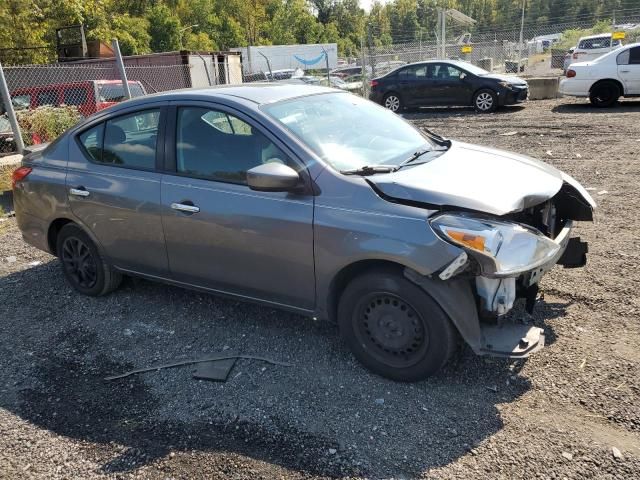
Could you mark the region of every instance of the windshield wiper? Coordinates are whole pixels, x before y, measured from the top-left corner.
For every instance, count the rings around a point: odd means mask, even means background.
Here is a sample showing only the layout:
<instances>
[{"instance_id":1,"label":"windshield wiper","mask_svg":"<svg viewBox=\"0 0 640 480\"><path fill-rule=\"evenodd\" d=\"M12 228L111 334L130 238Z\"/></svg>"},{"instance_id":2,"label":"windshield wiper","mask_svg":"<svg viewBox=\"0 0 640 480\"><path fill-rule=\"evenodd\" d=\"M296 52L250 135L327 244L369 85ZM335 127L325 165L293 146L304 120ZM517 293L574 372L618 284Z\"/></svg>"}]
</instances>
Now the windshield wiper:
<instances>
[{"instance_id":1,"label":"windshield wiper","mask_svg":"<svg viewBox=\"0 0 640 480\"><path fill-rule=\"evenodd\" d=\"M412 163L424 155L428 153L441 152L448 150L448 147L446 148L428 149L416 151L414 154L396 166L393 171L397 171L409 165L418 165L428 163L428 161L416 163Z\"/></svg>"},{"instance_id":2,"label":"windshield wiper","mask_svg":"<svg viewBox=\"0 0 640 480\"><path fill-rule=\"evenodd\" d=\"M429 138L433 141L439 146L449 148L451 147L451 140L450 140L439 135L432 131L427 128L423 127L422 129L424 133L426 133Z\"/></svg>"},{"instance_id":3,"label":"windshield wiper","mask_svg":"<svg viewBox=\"0 0 640 480\"><path fill-rule=\"evenodd\" d=\"M367 165L354 169L346 170L342 170L341 173L347 175L371 175L379 173L389 173L395 171L396 167L387 165Z\"/></svg>"}]
</instances>

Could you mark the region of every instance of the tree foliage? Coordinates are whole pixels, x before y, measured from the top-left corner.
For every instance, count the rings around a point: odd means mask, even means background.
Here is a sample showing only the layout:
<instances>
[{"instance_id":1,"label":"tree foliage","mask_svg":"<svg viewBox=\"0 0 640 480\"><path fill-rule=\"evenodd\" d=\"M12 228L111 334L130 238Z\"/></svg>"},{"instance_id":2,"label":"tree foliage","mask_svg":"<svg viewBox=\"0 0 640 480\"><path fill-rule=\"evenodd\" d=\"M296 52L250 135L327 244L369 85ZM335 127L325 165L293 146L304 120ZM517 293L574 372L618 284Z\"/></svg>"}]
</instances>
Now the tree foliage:
<instances>
[{"instance_id":1,"label":"tree foliage","mask_svg":"<svg viewBox=\"0 0 640 480\"><path fill-rule=\"evenodd\" d=\"M108 41L118 37L123 53L132 54L188 49L204 51L254 45L329 42L337 42L340 55L350 56L357 55L363 41L378 45L386 45L401 41L431 39L435 37L438 7L455 8L476 19L482 30L515 28L519 25L523 0L392 0L385 3L374 1L368 14L361 8L358 0L0 0L0 48L18 49L21 63L51 61L57 27L81 23L85 25L88 38ZM608 19L615 9L619 12L639 7L639 0L526 0L526 21L528 25L544 25L592 18Z\"/></svg>"}]
</instances>

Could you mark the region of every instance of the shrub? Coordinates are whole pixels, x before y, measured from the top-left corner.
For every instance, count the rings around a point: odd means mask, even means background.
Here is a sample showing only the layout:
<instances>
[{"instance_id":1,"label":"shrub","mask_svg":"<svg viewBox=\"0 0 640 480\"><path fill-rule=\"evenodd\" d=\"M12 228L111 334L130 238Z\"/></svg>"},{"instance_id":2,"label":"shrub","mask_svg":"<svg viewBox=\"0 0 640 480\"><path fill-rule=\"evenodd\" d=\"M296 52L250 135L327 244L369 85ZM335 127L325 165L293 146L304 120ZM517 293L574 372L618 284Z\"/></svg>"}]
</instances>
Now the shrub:
<instances>
[{"instance_id":1,"label":"shrub","mask_svg":"<svg viewBox=\"0 0 640 480\"><path fill-rule=\"evenodd\" d=\"M25 145L31 145L35 143L51 142L65 131L80 121L81 116L76 108L71 106L62 106L58 107L50 106L44 106L34 109L24 110L20 110L16 112Z\"/></svg>"}]
</instances>

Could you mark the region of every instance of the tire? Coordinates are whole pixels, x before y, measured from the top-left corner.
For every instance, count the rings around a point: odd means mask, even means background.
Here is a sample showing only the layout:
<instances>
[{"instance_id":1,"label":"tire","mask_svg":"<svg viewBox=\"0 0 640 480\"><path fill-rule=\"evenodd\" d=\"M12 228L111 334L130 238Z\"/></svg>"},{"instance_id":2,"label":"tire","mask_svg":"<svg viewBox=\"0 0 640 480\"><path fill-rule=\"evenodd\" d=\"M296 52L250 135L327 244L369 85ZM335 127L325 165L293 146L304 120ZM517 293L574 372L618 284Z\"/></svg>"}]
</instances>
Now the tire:
<instances>
[{"instance_id":1,"label":"tire","mask_svg":"<svg viewBox=\"0 0 640 480\"><path fill-rule=\"evenodd\" d=\"M619 86L613 82L606 81L597 84L591 89L589 97L591 104L599 108L606 108L611 107L616 104L621 94Z\"/></svg>"},{"instance_id":2,"label":"tire","mask_svg":"<svg viewBox=\"0 0 640 480\"><path fill-rule=\"evenodd\" d=\"M70 223L64 226L60 231L57 238L56 249L64 275L69 284L77 291L88 296L98 296L105 295L118 288L122 280L122 275L107 264L103 259L93 241L78 225Z\"/></svg>"},{"instance_id":3,"label":"tire","mask_svg":"<svg viewBox=\"0 0 640 480\"><path fill-rule=\"evenodd\" d=\"M383 101L383 106L393 112L396 113L400 112L404 108L401 99L399 95L393 92L392 92L385 95Z\"/></svg>"},{"instance_id":4,"label":"tire","mask_svg":"<svg viewBox=\"0 0 640 480\"><path fill-rule=\"evenodd\" d=\"M476 92L473 98L473 105L476 111L480 113L489 113L493 112L497 109L498 105L498 98L496 92L490 89L482 89Z\"/></svg>"},{"instance_id":5,"label":"tire","mask_svg":"<svg viewBox=\"0 0 640 480\"><path fill-rule=\"evenodd\" d=\"M341 334L357 359L372 372L392 380L411 382L424 379L440 370L455 351L457 340L456 332L448 317L435 301L423 290L393 269L366 272L350 282L341 297L338 306L338 322Z\"/></svg>"}]
</instances>

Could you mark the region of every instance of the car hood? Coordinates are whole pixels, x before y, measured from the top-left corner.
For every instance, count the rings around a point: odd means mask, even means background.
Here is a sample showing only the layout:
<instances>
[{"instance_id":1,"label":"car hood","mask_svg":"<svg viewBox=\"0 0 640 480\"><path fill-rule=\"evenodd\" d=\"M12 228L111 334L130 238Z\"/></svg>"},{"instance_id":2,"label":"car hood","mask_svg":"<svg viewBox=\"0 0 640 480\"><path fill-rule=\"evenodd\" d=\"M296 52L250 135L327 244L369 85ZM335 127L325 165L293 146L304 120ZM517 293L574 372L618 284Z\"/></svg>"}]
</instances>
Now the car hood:
<instances>
[{"instance_id":1,"label":"car hood","mask_svg":"<svg viewBox=\"0 0 640 480\"><path fill-rule=\"evenodd\" d=\"M549 165L529 157L495 149L454 141L447 151L425 164L404 168L396 172L368 176L368 181L385 196L397 201L403 201L438 206L450 206L498 215L520 211L546 201L558 193L565 182L573 186L593 209L595 204L589 195L579 183L569 176Z\"/></svg>"},{"instance_id":2,"label":"car hood","mask_svg":"<svg viewBox=\"0 0 640 480\"><path fill-rule=\"evenodd\" d=\"M487 78L494 79L500 81L508 82L515 85L527 85L527 82L523 79L519 77L515 76L508 75L494 74L483 75L483 78Z\"/></svg>"}]
</instances>

